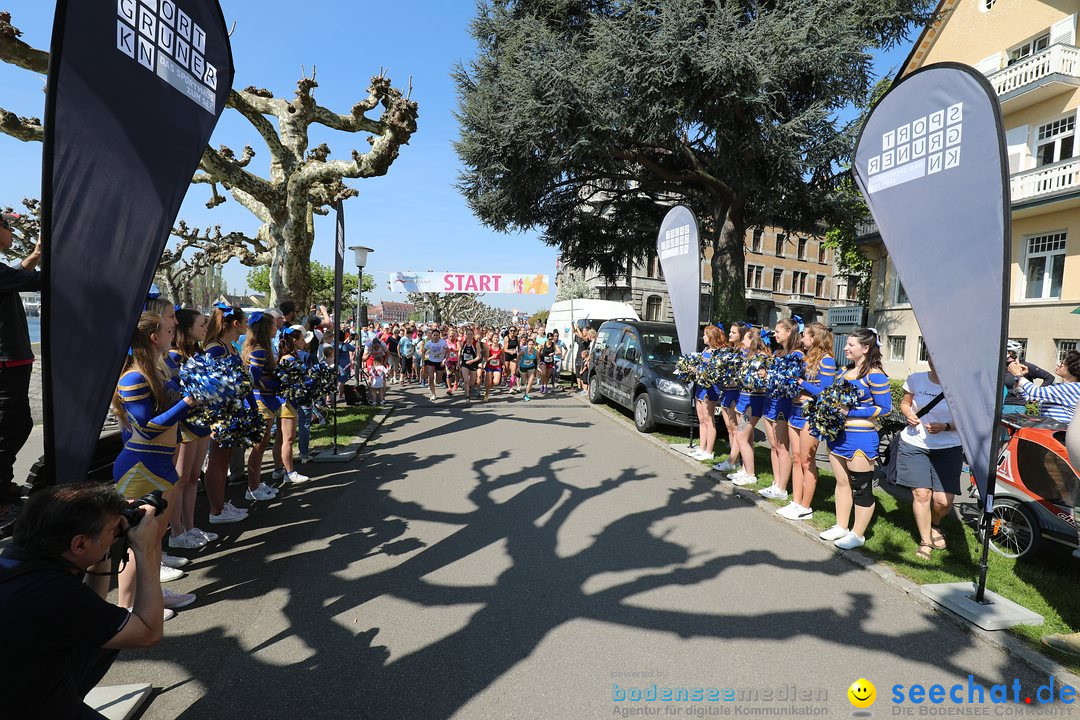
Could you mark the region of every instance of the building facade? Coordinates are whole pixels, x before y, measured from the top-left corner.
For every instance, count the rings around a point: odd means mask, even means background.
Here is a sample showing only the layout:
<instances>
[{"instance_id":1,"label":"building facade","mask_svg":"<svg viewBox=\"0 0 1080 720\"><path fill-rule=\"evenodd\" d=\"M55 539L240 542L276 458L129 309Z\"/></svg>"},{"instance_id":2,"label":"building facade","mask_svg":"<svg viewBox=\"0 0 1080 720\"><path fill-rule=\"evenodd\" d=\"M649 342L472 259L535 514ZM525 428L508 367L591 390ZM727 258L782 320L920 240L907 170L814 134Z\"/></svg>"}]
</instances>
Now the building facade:
<instances>
[{"instance_id":1,"label":"building facade","mask_svg":"<svg viewBox=\"0 0 1080 720\"><path fill-rule=\"evenodd\" d=\"M1051 370L1065 352L1080 346L1080 318L1071 313L1080 303L1080 148L1076 144L1077 109L1080 105L1080 50L1076 46L1076 24L1080 0L942 0L938 9L938 21L925 29L900 72L900 77L931 63L951 61L969 64L984 73L997 93L1003 116L1008 154L1012 208L1009 337L1023 344L1029 361ZM899 377L928 368L921 334L904 289L875 230L861 238L866 255L875 261L869 322L882 336L886 372Z\"/></svg>"},{"instance_id":2,"label":"building facade","mask_svg":"<svg viewBox=\"0 0 1080 720\"><path fill-rule=\"evenodd\" d=\"M745 281L748 322L772 326L779 318L799 315L806 323L824 319L825 312L835 298L838 286L846 295L846 284L836 282L833 250L823 246L821 237L808 234L793 234L771 227L750 229L746 235L745 258ZM642 319L673 322L672 310L662 269L656 255L650 255L646 261L635 265L611 283L591 273L586 273L586 280L593 289L597 299L619 301L631 305ZM706 246L702 263L701 305L700 309L702 321L709 317L711 305L712 249ZM570 273L579 275L582 271L561 265L556 277L557 284Z\"/></svg>"}]
</instances>

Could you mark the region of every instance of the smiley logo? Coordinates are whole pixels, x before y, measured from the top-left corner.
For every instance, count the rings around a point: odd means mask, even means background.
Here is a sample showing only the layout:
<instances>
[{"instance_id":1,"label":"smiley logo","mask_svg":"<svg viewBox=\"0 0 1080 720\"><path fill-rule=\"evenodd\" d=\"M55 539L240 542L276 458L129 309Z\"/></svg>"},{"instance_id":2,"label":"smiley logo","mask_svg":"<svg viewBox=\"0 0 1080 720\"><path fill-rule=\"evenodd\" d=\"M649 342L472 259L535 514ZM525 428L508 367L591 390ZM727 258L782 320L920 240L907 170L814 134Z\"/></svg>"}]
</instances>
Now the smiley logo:
<instances>
[{"instance_id":1,"label":"smiley logo","mask_svg":"<svg viewBox=\"0 0 1080 720\"><path fill-rule=\"evenodd\" d=\"M876 689L874 685L864 678L860 678L851 685L848 689L848 696L849 700L854 707L862 709L870 707L876 699Z\"/></svg>"}]
</instances>

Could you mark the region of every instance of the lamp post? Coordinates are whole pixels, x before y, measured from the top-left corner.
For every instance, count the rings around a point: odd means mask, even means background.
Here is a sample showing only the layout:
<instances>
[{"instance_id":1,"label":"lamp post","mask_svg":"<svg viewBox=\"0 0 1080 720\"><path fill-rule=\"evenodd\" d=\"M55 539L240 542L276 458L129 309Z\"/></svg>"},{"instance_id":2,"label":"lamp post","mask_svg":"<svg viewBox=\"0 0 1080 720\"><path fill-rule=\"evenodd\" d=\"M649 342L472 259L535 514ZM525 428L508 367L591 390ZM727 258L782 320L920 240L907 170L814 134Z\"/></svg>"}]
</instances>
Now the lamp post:
<instances>
[{"instance_id":1,"label":"lamp post","mask_svg":"<svg viewBox=\"0 0 1080 720\"><path fill-rule=\"evenodd\" d=\"M366 265L367 256L373 249L363 246L351 246L348 248L354 252L355 260L358 270L357 304L356 315L356 322L358 329L363 327L361 311L362 301L363 270ZM359 377L359 370L360 362L363 356L362 342L356 348L355 363L355 374L356 384L358 388L360 384ZM362 340L362 334L358 334L361 340Z\"/></svg>"}]
</instances>

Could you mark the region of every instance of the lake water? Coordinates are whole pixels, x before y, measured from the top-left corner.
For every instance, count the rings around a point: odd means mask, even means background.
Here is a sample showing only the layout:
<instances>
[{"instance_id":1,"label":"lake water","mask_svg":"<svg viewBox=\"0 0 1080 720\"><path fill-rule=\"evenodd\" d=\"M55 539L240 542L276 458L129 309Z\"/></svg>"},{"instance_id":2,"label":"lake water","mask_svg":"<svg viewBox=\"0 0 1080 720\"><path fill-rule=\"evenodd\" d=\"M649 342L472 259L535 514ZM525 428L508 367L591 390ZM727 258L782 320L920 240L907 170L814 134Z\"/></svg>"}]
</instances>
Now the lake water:
<instances>
[{"instance_id":1,"label":"lake water","mask_svg":"<svg viewBox=\"0 0 1080 720\"><path fill-rule=\"evenodd\" d=\"M27 321L28 325L31 343L39 343L41 339L40 326L40 317L27 317Z\"/></svg>"}]
</instances>

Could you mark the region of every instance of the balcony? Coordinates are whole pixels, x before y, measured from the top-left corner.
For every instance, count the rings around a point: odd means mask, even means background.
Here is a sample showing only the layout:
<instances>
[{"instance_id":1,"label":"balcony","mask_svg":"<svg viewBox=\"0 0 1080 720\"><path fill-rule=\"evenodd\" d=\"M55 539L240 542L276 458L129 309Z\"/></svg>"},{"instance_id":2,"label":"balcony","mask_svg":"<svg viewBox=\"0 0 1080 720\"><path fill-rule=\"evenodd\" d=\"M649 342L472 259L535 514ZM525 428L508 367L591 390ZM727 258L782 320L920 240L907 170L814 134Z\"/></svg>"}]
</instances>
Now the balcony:
<instances>
[{"instance_id":1,"label":"balcony","mask_svg":"<svg viewBox=\"0 0 1080 720\"><path fill-rule=\"evenodd\" d=\"M1014 206L1029 201L1050 199L1056 196L1080 192L1080 158L1075 158L1011 175L1011 198Z\"/></svg>"},{"instance_id":2,"label":"balcony","mask_svg":"<svg viewBox=\"0 0 1080 720\"><path fill-rule=\"evenodd\" d=\"M814 307L817 303L817 299L813 293L803 292L793 292L787 304L792 305L797 305L807 307Z\"/></svg>"},{"instance_id":3,"label":"balcony","mask_svg":"<svg viewBox=\"0 0 1080 720\"><path fill-rule=\"evenodd\" d=\"M746 291L745 296L747 300L755 300L773 302L773 295L771 291L763 288L747 288Z\"/></svg>"},{"instance_id":4,"label":"balcony","mask_svg":"<svg viewBox=\"0 0 1080 720\"><path fill-rule=\"evenodd\" d=\"M989 75L988 79L999 97L1003 113L1009 113L1042 101L1068 89L1080 86L1080 49L1071 45L1055 44L1042 51Z\"/></svg>"},{"instance_id":5,"label":"balcony","mask_svg":"<svg viewBox=\"0 0 1080 720\"><path fill-rule=\"evenodd\" d=\"M837 306L828 308L827 315L827 322L830 327L858 327L862 325L864 321L864 308L861 306Z\"/></svg>"}]
</instances>

